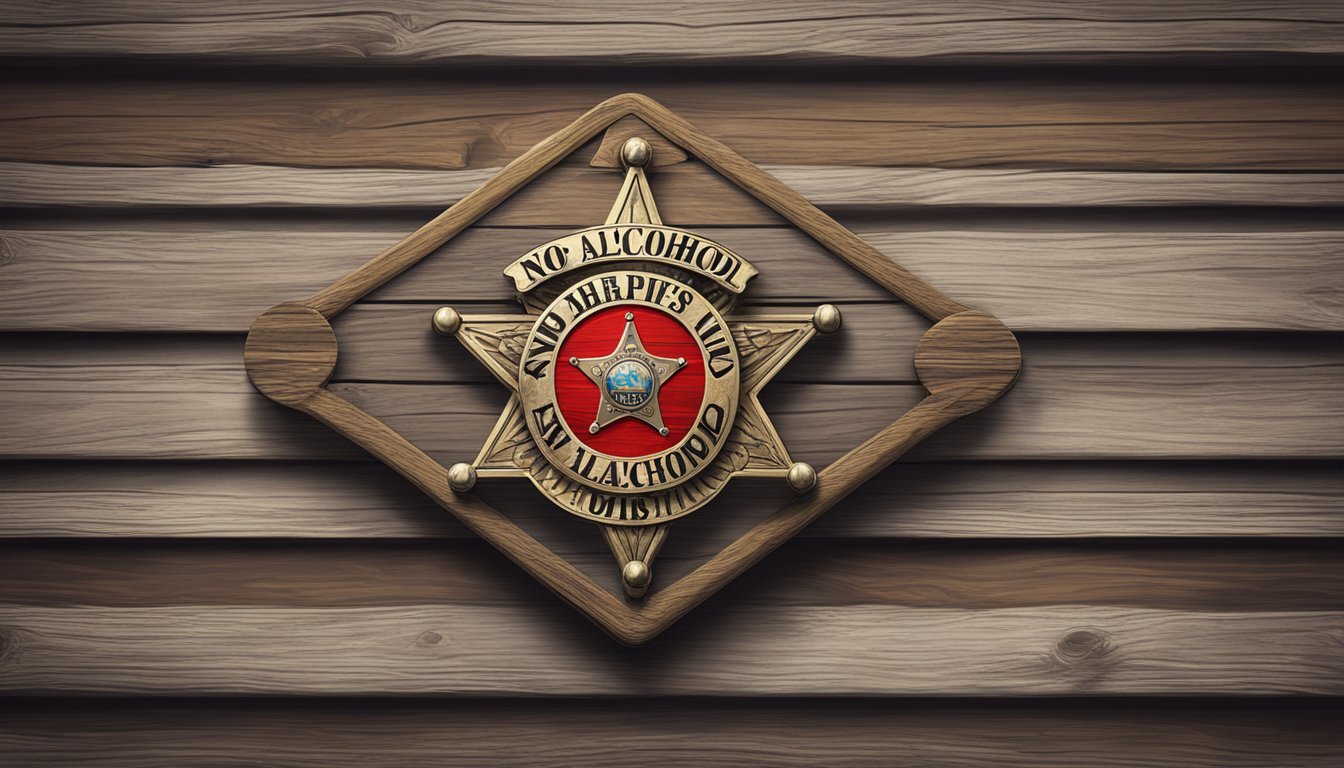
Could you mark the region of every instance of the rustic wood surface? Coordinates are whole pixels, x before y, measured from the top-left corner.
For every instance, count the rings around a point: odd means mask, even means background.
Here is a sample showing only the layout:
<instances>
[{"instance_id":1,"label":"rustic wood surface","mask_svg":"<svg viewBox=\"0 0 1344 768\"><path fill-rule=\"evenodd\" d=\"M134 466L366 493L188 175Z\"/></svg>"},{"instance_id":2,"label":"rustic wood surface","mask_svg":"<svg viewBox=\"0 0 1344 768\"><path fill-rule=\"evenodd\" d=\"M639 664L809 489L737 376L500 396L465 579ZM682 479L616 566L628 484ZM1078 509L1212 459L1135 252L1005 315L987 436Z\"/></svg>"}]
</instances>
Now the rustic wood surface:
<instances>
[{"instance_id":1,"label":"rustic wood surface","mask_svg":"<svg viewBox=\"0 0 1344 768\"><path fill-rule=\"evenodd\" d=\"M1064 543L963 541L954 544L808 537L812 540L789 543L742 578L726 601L736 606L901 605L906 607L988 609L1059 605L1118 606L1196 611L1262 611L1344 610L1344 566L1330 541L1314 544L1249 541L1234 545L1177 539L1161 543ZM329 607L402 606L438 603L529 606L547 614L548 595L499 554L471 538L448 541L388 542L229 542L114 542L78 541L0 544L6 564L0 583L8 602L30 605L136 607L184 605ZM567 557L609 559L600 546L559 551ZM669 556L659 555L660 572Z\"/></svg>"},{"instance_id":2,"label":"rustic wood surface","mask_svg":"<svg viewBox=\"0 0 1344 768\"><path fill-rule=\"evenodd\" d=\"M1308 538L1344 536L1344 476L1336 462L1049 462L898 463L858 490L840 507L863 511L828 516L802 532L802 536L850 537L959 538L1271 537ZM0 478L0 538L127 537L361 539L470 538L474 536L389 470L371 463L287 462L11 462ZM520 493L512 508L519 519L555 518L553 507ZM747 507L762 488L753 484L724 492L734 508ZM571 535L588 539L586 527Z\"/></svg>"},{"instance_id":3,"label":"rustic wood surface","mask_svg":"<svg viewBox=\"0 0 1344 768\"><path fill-rule=\"evenodd\" d=\"M185 695L278 693L309 695L393 694L516 695L974 695L1339 694L1344 691L1344 612L1220 612L1075 606L975 610L891 606L799 607L788 611L752 606L721 607L692 614L658 644L632 652L594 635L591 628L566 622L542 607L436 605L368 608L173 607L0 607L6 651L0 688L4 693ZM844 641L845 655L830 654L836 640Z\"/></svg>"},{"instance_id":4,"label":"rustic wood surface","mask_svg":"<svg viewBox=\"0 0 1344 768\"><path fill-rule=\"evenodd\" d=\"M914 459L997 459L1140 458L1249 459L1338 458L1344 449L1344 361L1337 347L1309 337L1288 341L1274 335L1187 336L1119 335L1097 338L1089 334L1024 336L1025 370L1015 389L996 408L954 427L913 452ZM150 459L358 458L365 453L319 427L256 398L240 364L242 345L234 338L147 337L131 348L109 347L96 336L10 345L0 368L0 402L7 413L8 429L0 434L0 455L7 457ZM761 395L783 437L802 459L826 465L918 401L924 389L908 380L908 366L894 365L890 374L875 366L878 379L864 384L804 383L797 378L816 380L806 370L794 370L795 381L771 384ZM507 393L493 383L336 382L331 389L385 420L431 454L452 462L476 453L503 406Z\"/></svg>"},{"instance_id":5,"label":"rustic wood surface","mask_svg":"<svg viewBox=\"0 0 1344 768\"><path fill-rule=\"evenodd\" d=\"M1343 672L1339 539L1344 536L1340 362L1344 94L1337 4L1011 2L964 9L934 4L659 6L346 5L231 4L196 10L124 0L88 4L7 3L0 16L0 282L0 750L20 765L772 764L777 765L1338 765L1344 757L1336 716ZM879 474L648 648L615 646L413 486L333 434L251 391L241 365L244 332L267 306L309 295L388 248L598 101L628 91L648 93L800 192L880 252L962 303L1001 316L1022 340L1023 378L1004 400ZM446 248L332 321L339 346L333 388L422 441L440 462L473 452L502 400L473 364L428 332L426 315L442 303L481 313L512 305L499 267L537 242L602 216L617 175L592 165L593 140ZM708 230L763 267L748 304L791 310L843 301L846 331L797 359L764 394L795 452L824 464L887 424L861 407L898 411L920 397L913 349L928 322L834 259L692 158L650 174L668 220ZM692 516L674 532L654 579L689 575L789 494L769 482L731 485L721 515ZM600 536L567 523L523 484L503 484L480 495L589 578L619 595Z\"/></svg>"},{"instance_id":6,"label":"rustic wood surface","mask_svg":"<svg viewBox=\"0 0 1344 768\"><path fill-rule=\"evenodd\" d=\"M856 230L883 252L970 304L993 312L1019 331L1344 330L1344 278L1337 267L1344 241L1338 222L1313 222L1308 228L1272 222L1218 225L1208 222L1174 227L1170 222L1094 223L1054 232L1068 218L1030 228L994 220L985 228L919 230L854 222ZM232 223L224 229L202 222L126 226L115 223L1 230L0 328L8 330L242 331L267 307L317 289L387 247L416 225L416 219L354 227L338 218L330 223ZM512 289L494 265L502 253L513 259L560 231L501 228L472 231L373 295L376 301L512 303ZM729 243L764 272L749 291L752 299L771 302L880 301L891 297L793 232L733 229L704 231ZM81 310L73 313L63 296L78 294Z\"/></svg>"},{"instance_id":7,"label":"rustic wood surface","mask_svg":"<svg viewBox=\"0 0 1344 768\"><path fill-rule=\"evenodd\" d=\"M1344 175L1333 173L1156 172L898 168L851 166L766 165L762 167L824 210L850 214L879 213L905 207L1059 207L1252 206L1256 207L1337 206L1344 202ZM0 161L0 204L20 209L147 208L273 209L282 208L424 209L437 211L457 201L497 172L498 168L447 171L280 167L259 165L217 165L209 167L108 167ZM712 183L713 175L684 166L654 171L660 205L666 200L692 218L705 218L709 209L721 214L723 204L711 208L703 196L687 193L690 182ZM595 210L596 202L567 195L546 209L512 211L512 222L525 222ZM612 183L607 174L575 174L568 182L576 190L598 194ZM726 203L735 215L748 215L735 199Z\"/></svg>"},{"instance_id":8,"label":"rustic wood surface","mask_svg":"<svg viewBox=\"0 0 1344 768\"><path fill-rule=\"evenodd\" d=\"M526 15L482 0L445 7L431 2L329 3L317 9L306 3L275 2L261 8L237 1L212 6L209 12L165 9L144 0L127 0L67 8L34 2L10 3L0 21L0 42L10 56L155 56L311 63L355 61L438 62L500 65L520 63L615 64L798 64L871 63L930 58L997 63L1048 56L1068 60L1200 57L1258 54L1344 54L1338 31L1344 17L1335 3L1295 0L1266 7L1257 3L1201 0L1176 7L1154 0L1125 3L1016 1L996 3L990 17L979 7L960 8L931 0L895 5L874 0L850 0L829 4L823 13L809 1L752 2L709 8L693 3L632 4L603 0L574 3L533 2L525 5Z\"/></svg>"},{"instance_id":9,"label":"rustic wood surface","mask_svg":"<svg viewBox=\"0 0 1344 768\"><path fill-rule=\"evenodd\" d=\"M91 765L177 768L183 764L360 768L427 763L481 766L570 765L621 768L642 757L672 766L737 766L752 764L807 768L822 764L845 766L951 766L970 765L1125 768L1136 764L1161 768L1237 768L1255 766L1334 768L1341 758L1336 714L1301 700L1101 699L977 701L925 699L914 702L877 699L810 701L641 701L637 707L624 700L499 701L347 700L297 703L253 698L162 702L117 701L114 707L67 699L24 701L2 712L0 734L9 755L27 766ZM78 738L72 738L70 722L81 722Z\"/></svg>"},{"instance_id":10,"label":"rustic wood surface","mask_svg":"<svg viewBox=\"0 0 1344 768\"><path fill-rule=\"evenodd\" d=\"M81 74L19 79L0 86L0 161L133 166L281 165L303 167L465 169L503 166L599 101L632 90L651 96L757 163L979 168L1052 168L1060 170L1344 170L1344 110L1333 70L1291 70L1266 82L1265 71L1120 73L1016 72L1011 69L989 72L979 69L925 78L788 70L771 79L732 72L578 73L571 77L542 78L530 73L451 78L393 72L371 79L313 78L270 71L253 77L187 79L165 75L110 77L93 88Z\"/></svg>"}]
</instances>

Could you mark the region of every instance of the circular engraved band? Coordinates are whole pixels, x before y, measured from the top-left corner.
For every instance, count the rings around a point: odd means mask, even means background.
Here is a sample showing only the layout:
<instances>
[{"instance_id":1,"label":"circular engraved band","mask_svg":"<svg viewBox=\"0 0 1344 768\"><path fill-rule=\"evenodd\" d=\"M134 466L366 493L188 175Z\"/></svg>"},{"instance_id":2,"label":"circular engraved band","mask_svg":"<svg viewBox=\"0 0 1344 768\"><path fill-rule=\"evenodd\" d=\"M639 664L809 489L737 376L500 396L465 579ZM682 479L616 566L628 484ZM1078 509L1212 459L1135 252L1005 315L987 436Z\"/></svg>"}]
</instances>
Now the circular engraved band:
<instances>
[{"instance_id":1,"label":"circular engraved band","mask_svg":"<svg viewBox=\"0 0 1344 768\"><path fill-rule=\"evenodd\" d=\"M727 322L706 298L685 283L644 271L624 270L597 274L576 284L557 297L541 314L528 337L519 368L519 393L523 419L541 454L558 471L585 486L608 494L648 494L668 490L692 478L712 462L727 440L735 420L740 390L740 364ZM570 333L592 314L616 306L648 307L662 311L680 323L697 343L705 371L704 394L697 415L684 436L672 446L658 452L634 457L617 456L592 449L573 429L597 432L601 423L568 425L557 402L555 382L558 366L579 365L578 360L560 359L558 353ZM658 384L638 381L638 374L649 369L648 357L630 354L612 361L607 367L593 366L600 381L613 387L611 403L618 418L633 405L643 406L642 414L655 410Z\"/></svg>"}]
</instances>

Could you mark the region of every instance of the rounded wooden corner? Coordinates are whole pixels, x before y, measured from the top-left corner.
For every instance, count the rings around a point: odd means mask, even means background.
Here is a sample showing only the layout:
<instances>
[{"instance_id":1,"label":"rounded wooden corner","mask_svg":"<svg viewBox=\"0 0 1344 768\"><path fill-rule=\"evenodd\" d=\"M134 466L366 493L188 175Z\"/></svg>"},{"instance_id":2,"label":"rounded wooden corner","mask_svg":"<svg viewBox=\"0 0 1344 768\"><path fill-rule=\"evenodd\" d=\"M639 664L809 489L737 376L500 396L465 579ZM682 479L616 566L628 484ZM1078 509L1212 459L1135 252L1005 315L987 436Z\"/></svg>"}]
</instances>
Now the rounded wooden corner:
<instances>
[{"instance_id":1,"label":"rounded wooden corner","mask_svg":"<svg viewBox=\"0 0 1344 768\"><path fill-rule=\"evenodd\" d=\"M249 379L260 392L273 400L292 407L306 400L330 378L337 360L338 344L333 330L325 317L315 309L300 303L285 303L271 308L258 317L251 326L245 343L244 362Z\"/></svg>"},{"instance_id":2,"label":"rounded wooden corner","mask_svg":"<svg viewBox=\"0 0 1344 768\"><path fill-rule=\"evenodd\" d=\"M948 316L931 327L918 342L915 353L915 368L920 381L932 395L957 395L975 410L981 408L995 400L1011 387L1019 375L1022 360L1020 348L1015 335L997 318L982 312L971 310Z\"/></svg>"},{"instance_id":3,"label":"rounded wooden corner","mask_svg":"<svg viewBox=\"0 0 1344 768\"><path fill-rule=\"evenodd\" d=\"M605 631L612 639L627 647L638 648L646 645L658 637L668 627L644 622L638 622L628 626L620 626L599 622L599 627Z\"/></svg>"},{"instance_id":4,"label":"rounded wooden corner","mask_svg":"<svg viewBox=\"0 0 1344 768\"><path fill-rule=\"evenodd\" d=\"M634 91L620 93L606 99L599 103L598 108L604 110L611 109L624 110L626 114L634 114L639 110L662 109L662 105L647 95Z\"/></svg>"}]
</instances>

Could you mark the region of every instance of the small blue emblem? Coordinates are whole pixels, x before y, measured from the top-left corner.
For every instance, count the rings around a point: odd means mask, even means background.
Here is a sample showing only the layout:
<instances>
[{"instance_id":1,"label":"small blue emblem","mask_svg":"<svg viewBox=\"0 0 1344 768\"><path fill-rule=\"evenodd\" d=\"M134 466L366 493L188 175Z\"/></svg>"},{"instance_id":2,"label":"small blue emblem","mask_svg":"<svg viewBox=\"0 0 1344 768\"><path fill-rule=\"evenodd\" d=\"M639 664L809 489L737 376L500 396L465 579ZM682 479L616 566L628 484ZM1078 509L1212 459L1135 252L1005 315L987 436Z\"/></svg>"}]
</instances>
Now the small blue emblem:
<instances>
[{"instance_id":1,"label":"small blue emblem","mask_svg":"<svg viewBox=\"0 0 1344 768\"><path fill-rule=\"evenodd\" d=\"M605 376L605 387L610 400L619 407L627 409L639 408L646 404L652 396L654 383L652 372L647 365L637 360L627 359L614 364Z\"/></svg>"}]
</instances>

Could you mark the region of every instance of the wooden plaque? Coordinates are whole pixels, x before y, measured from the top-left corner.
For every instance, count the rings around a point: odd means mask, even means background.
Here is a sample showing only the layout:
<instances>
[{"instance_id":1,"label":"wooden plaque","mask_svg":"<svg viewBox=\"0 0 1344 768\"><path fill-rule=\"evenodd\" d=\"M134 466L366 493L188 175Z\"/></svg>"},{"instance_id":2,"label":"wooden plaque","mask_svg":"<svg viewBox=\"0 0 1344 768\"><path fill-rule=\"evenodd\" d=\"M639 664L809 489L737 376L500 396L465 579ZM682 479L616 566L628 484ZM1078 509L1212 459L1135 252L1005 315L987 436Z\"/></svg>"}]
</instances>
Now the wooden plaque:
<instances>
[{"instance_id":1,"label":"wooden plaque","mask_svg":"<svg viewBox=\"0 0 1344 768\"><path fill-rule=\"evenodd\" d=\"M509 164L487 182L415 232L348 275L310 297L272 307L252 323L244 351L247 373L258 390L273 400L313 416L399 472L439 504L620 642L635 645L647 642L794 535L920 441L955 420L988 406L1014 383L1022 362L1015 336L994 317L959 304L912 275L769 174L647 97L626 93L604 101ZM700 160L933 322L916 347L914 366L928 396L889 425L814 475L815 483L686 576L640 600L613 594L470 492L444 466L386 424L325 387L337 361L337 340L329 320L443 245L578 148L631 115L656 131L660 149L654 164L680 161L688 155ZM613 166L621 136L610 130L593 164Z\"/></svg>"}]
</instances>

